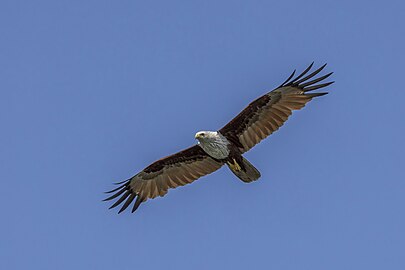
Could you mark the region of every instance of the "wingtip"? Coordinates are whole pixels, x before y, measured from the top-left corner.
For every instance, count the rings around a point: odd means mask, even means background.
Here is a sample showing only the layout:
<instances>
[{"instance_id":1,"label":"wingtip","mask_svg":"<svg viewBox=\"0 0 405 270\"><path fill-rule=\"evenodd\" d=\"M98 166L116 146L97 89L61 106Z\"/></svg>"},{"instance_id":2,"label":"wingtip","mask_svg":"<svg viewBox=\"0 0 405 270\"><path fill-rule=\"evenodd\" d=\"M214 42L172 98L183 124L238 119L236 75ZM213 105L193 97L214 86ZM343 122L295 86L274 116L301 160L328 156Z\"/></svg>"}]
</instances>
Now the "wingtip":
<instances>
[{"instance_id":1,"label":"wingtip","mask_svg":"<svg viewBox=\"0 0 405 270\"><path fill-rule=\"evenodd\" d=\"M131 213L134 213L138 208L142 202L143 200L139 194L138 196L131 211Z\"/></svg>"},{"instance_id":2,"label":"wingtip","mask_svg":"<svg viewBox=\"0 0 405 270\"><path fill-rule=\"evenodd\" d=\"M279 85L278 88L282 87L288 83L290 83L288 82L292 79L296 72L296 69L294 69L294 70L290 76L281 84L280 83L280 87Z\"/></svg>"},{"instance_id":3,"label":"wingtip","mask_svg":"<svg viewBox=\"0 0 405 270\"><path fill-rule=\"evenodd\" d=\"M326 63L322 65L319 69L321 72L327 65L327 63Z\"/></svg>"},{"instance_id":4,"label":"wingtip","mask_svg":"<svg viewBox=\"0 0 405 270\"><path fill-rule=\"evenodd\" d=\"M329 92L323 92L321 93L317 93L305 94L307 95L311 97L311 98L323 96L329 94Z\"/></svg>"},{"instance_id":5,"label":"wingtip","mask_svg":"<svg viewBox=\"0 0 405 270\"><path fill-rule=\"evenodd\" d=\"M118 182L112 183L115 185L119 185L127 182L131 180L133 178L131 178Z\"/></svg>"}]
</instances>

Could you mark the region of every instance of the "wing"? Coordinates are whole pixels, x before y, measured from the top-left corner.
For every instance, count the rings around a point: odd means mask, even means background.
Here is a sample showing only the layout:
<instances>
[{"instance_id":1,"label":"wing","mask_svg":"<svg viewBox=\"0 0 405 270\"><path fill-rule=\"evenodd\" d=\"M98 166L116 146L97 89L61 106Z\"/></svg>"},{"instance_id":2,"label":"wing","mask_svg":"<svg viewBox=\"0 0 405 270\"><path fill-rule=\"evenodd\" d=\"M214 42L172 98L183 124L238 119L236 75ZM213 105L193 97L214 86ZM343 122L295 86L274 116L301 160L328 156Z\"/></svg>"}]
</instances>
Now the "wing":
<instances>
[{"instance_id":1,"label":"wing","mask_svg":"<svg viewBox=\"0 0 405 270\"><path fill-rule=\"evenodd\" d=\"M106 201L119 197L119 198L109 209L113 208L125 201L119 212L120 213L126 209L133 201L136 198L132 211L133 212L138 208L140 204L148 199L152 199L158 196L163 196L167 193L169 188L176 188L188 184L201 177L217 170L223 165L223 162L212 158L205 153L200 146L196 145L191 147L170 156L161 159L153 163L142 171L131 178L122 182L116 184L122 184L115 189L108 192L114 194L103 201Z\"/></svg>"},{"instance_id":2,"label":"wing","mask_svg":"<svg viewBox=\"0 0 405 270\"><path fill-rule=\"evenodd\" d=\"M312 78L322 71L326 64L322 66L318 69L306 76L305 76L313 66L313 62L307 69L294 79L292 79L295 74L295 70L284 83L274 90L262 96L251 103L240 113L219 131L222 134L239 147L240 151L243 153L247 151L257 144L262 140L280 128L286 121L291 114L293 110L298 110L304 107L313 98L327 94L326 92L322 93L309 93L307 92L326 87L334 82L330 82L319 84L315 84L329 77L332 73L313 79Z\"/></svg>"}]
</instances>

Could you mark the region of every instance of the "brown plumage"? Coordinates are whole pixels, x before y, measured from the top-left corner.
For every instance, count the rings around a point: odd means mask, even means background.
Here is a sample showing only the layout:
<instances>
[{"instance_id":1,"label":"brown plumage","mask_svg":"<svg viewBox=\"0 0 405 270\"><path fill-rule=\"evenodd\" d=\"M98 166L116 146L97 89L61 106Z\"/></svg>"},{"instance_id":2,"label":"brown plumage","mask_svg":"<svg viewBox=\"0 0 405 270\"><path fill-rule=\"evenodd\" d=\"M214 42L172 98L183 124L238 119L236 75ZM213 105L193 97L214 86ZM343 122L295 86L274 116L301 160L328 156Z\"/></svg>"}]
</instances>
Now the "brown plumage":
<instances>
[{"instance_id":1,"label":"brown plumage","mask_svg":"<svg viewBox=\"0 0 405 270\"><path fill-rule=\"evenodd\" d=\"M312 80L326 65L326 64L308 75L307 74L313 66L313 62L307 69L294 79L295 70L285 82L275 89L252 102L239 114L221 129L217 133L228 141L229 154L224 158L216 158L205 151L200 145L196 145L179 152L156 161L131 178L119 184L117 188L108 192L115 193L104 201L119 198L110 208L114 208L124 202L119 212L123 211L135 200L132 210L133 213L142 202L159 196L163 196L167 193L169 188L174 188L188 184L201 177L217 170L227 163L234 174L244 182L250 182L256 180L260 177L260 172L248 161L241 155L243 154L282 126L294 110L299 110L315 97L323 96L328 93L307 93L327 86L334 82L317 84L330 76L332 72Z\"/></svg>"},{"instance_id":2,"label":"brown plumage","mask_svg":"<svg viewBox=\"0 0 405 270\"><path fill-rule=\"evenodd\" d=\"M136 210L140 203L158 196L164 196L167 192L169 188L175 188L186 185L203 176L211 173L219 169L224 163L224 161L217 160L211 157L202 150L197 144L191 147L177 153L156 161L147 167L142 171L133 177L123 182L118 183L119 187L106 193L111 193L116 192L115 194L105 199L107 201L115 198L123 194L118 201L109 208L113 208L117 206L127 199L126 203L120 209L119 213L125 210L136 196L137 200L133 207L132 212Z\"/></svg>"},{"instance_id":3,"label":"brown plumage","mask_svg":"<svg viewBox=\"0 0 405 270\"><path fill-rule=\"evenodd\" d=\"M280 128L285 122L291 114L293 110L298 110L304 107L312 98L325 95L328 93L306 93L332 84L332 82L316 85L314 84L323 80L330 76L332 72L311 81L307 81L318 74L326 65L324 65L307 76L303 78L313 66L313 62L306 70L293 80L290 79L295 75L295 70L286 81L274 90L260 97L251 103L240 113L225 126L219 130L220 133L239 146L241 152L243 153L247 151L262 140Z\"/></svg>"}]
</instances>

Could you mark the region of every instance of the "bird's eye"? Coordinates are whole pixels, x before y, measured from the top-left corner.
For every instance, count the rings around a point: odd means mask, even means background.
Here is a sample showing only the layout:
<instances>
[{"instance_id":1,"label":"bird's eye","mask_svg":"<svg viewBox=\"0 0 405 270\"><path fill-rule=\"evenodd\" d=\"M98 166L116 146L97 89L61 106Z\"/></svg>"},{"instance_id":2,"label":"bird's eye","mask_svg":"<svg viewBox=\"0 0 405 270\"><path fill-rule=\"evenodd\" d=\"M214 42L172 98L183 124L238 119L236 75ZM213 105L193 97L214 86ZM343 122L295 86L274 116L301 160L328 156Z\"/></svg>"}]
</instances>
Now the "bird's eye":
<instances>
[{"instance_id":1,"label":"bird's eye","mask_svg":"<svg viewBox=\"0 0 405 270\"><path fill-rule=\"evenodd\" d=\"M205 135L205 133L200 133L200 136L204 137Z\"/></svg>"}]
</instances>

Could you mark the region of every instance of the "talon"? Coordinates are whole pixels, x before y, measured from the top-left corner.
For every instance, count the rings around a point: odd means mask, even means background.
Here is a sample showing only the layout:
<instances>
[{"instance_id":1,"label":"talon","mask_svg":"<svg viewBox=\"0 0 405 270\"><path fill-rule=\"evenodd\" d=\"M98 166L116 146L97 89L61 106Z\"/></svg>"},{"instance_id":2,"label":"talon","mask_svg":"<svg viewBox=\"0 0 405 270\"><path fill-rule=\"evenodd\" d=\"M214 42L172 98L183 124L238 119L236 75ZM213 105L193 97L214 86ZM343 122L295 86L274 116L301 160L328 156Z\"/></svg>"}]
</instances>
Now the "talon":
<instances>
[{"instance_id":1,"label":"talon","mask_svg":"<svg viewBox=\"0 0 405 270\"><path fill-rule=\"evenodd\" d=\"M237 163L235 159L233 159L235 165L236 171L240 171L241 169L240 165Z\"/></svg>"},{"instance_id":2,"label":"talon","mask_svg":"<svg viewBox=\"0 0 405 270\"><path fill-rule=\"evenodd\" d=\"M230 166L232 170L236 171L240 171L241 169L240 165L238 164L234 158L233 159L233 163L234 161L233 165L231 162L227 162L229 166Z\"/></svg>"}]
</instances>

